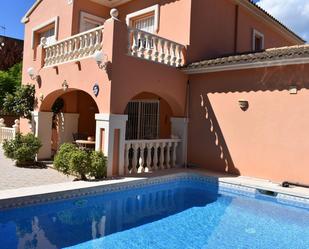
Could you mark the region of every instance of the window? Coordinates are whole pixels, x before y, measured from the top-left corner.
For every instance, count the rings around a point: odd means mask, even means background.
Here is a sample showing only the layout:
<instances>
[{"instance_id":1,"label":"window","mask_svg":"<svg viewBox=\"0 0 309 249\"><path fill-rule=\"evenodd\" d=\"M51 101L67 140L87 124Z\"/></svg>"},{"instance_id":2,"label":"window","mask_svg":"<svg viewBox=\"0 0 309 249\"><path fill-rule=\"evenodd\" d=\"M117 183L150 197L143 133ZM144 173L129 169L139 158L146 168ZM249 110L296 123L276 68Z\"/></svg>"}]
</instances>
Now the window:
<instances>
[{"instance_id":1,"label":"window","mask_svg":"<svg viewBox=\"0 0 309 249\"><path fill-rule=\"evenodd\" d=\"M160 109L159 104L159 100L137 100L129 102L126 111L127 116L128 114L128 118L126 130L126 140L143 139L158 139L159 135L159 111Z\"/></svg>"},{"instance_id":2,"label":"window","mask_svg":"<svg viewBox=\"0 0 309 249\"><path fill-rule=\"evenodd\" d=\"M101 17L96 16L85 12L81 12L80 17L80 32L83 32L103 25L105 21L105 19Z\"/></svg>"},{"instance_id":3,"label":"window","mask_svg":"<svg viewBox=\"0 0 309 249\"><path fill-rule=\"evenodd\" d=\"M256 30L253 30L253 48L252 46L253 51L260 51L264 49L264 35L260 32Z\"/></svg>"},{"instance_id":4,"label":"window","mask_svg":"<svg viewBox=\"0 0 309 249\"><path fill-rule=\"evenodd\" d=\"M145 17L134 19L132 21L132 26L135 28L146 32L153 33L155 32L155 27L154 23L155 19L154 14L152 14Z\"/></svg>"},{"instance_id":5,"label":"window","mask_svg":"<svg viewBox=\"0 0 309 249\"><path fill-rule=\"evenodd\" d=\"M55 29L54 27L53 27L49 29L40 33L39 34L39 40L41 43L41 40L44 36L46 39L46 46L51 45L56 42Z\"/></svg>"},{"instance_id":6,"label":"window","mask_svg":"<svg viewBox=\"0 0 309 249\"><path fill-rule=\"evenodd\" d=\"M31 45L33 50L34 49L41 43L41 38L44 37L47 39L47 45L51 45L53 43L57 41L58 37L58 29L59 17L57 16L43 23L32 29L32 40Z\"/></svg>"},{"instance_id":7,"label":"window","mask_svg":"<svg viewBox=\"0 0 309 249\"><path fill-rule=\"evenodd\" d=\"M159 20L159 4L152 6L132 13L127 15L126 19L127 25L144 31L147 32L154 33L158 32Z\"/></svg>"}]
</instances>

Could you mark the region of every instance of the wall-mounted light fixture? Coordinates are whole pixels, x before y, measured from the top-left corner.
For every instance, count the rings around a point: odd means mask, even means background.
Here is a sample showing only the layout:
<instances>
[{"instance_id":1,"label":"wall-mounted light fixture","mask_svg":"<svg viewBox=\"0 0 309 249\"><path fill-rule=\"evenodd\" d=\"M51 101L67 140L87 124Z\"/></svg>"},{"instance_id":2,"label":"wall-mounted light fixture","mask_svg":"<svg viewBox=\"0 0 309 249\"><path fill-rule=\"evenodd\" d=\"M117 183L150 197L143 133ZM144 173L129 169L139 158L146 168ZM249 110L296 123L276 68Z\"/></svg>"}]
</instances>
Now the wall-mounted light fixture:
<instances>
[{"instance_id":1,"label":"wall-mounted light fixture","mask_svg":"<svg viewBox=\"0 0 309 249\"><path fill-rule=\"evenodd\" d=\"M290 86L289 89L289 93L292 94L297 94L298 91L296 86Z\"/></svg>"},{"instance_id":2,"label":"wall-mounted light fixture","mask_svg":"<svg viewBox=\"0 0 309 249\"><path fill-rule=\"evenodd\" d=\"M28 68L27 72L28 74L32 80L37 80L38 79L38 75L36 73L34 68L33 67L29 67L31 68Z\"/></svg>"},{"instance_id":3,"label":"wall-mounted light fixture","mask_svg":"<svg viewBox=\"0 0 309 249\"><path fill-rule=\"evenodd\" d=\"M239 108L240 106L241 110L246 111L249 107L249 102L246 100L241 99L237 102L239 103Z\"/></svg>"},{"instance_id":4,"label":"wall-mounted light fixture","mask_svg":"<svg viewBox=\"0 0 309 249\"><path fill-rule=\"evenodd\" d=\"M96 62L97 63L99 68L102 69L106 69L107 65L107 55L102 51L98 51L94 53L93 58Z\"/></svg>"},{"instance_id":5,"label":"wall-mounted light fixture","mask_svg":"<svg viewBox=\"0 0 309 249\"><path fill-rule=\"evenodd\" d=\"M67 82L65 79L64 82L62 84L62 88L65 93L67 91L69 87Z\"/></svg>"}]
</instances>

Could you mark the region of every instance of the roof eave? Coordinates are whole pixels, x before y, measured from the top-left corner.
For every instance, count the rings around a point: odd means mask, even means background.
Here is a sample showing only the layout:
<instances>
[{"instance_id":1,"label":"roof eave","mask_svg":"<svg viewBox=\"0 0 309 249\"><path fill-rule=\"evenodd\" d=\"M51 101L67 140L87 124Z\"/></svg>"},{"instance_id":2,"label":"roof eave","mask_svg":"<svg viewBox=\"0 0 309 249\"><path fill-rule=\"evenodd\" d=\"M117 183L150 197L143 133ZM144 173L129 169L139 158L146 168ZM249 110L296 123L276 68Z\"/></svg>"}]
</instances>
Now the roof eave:
<instances>
[{"instance_id":1,"label":"roof eave","mask_svg":"<svg viewBox=\"0 0 309 249\"><path fill-rule=\"evenodd\" d=\"M218 72L229 71L238 70L251 69L268 67L283 66L294 65L305 64L309 64L309 55L308 57L294 58L284 59L280 59L268 61L251 62L247 63L237 63L225 65L221 65L205 67L191 68L184 68L180 70L184 72L185 73L190 75L193 74L198 74L209 73Z\"/></svg>"},{"instance_id":2,"label":"roof eave","mask_svg":"<svg viewBox=\"0 0 309 249\"><path fill-rule=\"evenodd\" d=\"M28 22L29 21L29 17L31 14L41 2L43 0L37 0L27 12L23 18L21 19L21 23L25 23L24 24Z\"/></svg>"}]
</instances>

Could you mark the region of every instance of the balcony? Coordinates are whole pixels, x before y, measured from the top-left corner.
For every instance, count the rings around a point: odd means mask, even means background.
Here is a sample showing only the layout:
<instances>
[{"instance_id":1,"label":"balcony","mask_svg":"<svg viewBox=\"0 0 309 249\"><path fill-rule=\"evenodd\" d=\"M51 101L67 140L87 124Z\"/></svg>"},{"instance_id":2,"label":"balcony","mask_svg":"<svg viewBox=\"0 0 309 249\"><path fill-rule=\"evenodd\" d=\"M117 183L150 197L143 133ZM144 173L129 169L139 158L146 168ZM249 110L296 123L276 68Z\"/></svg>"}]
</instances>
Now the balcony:
<instances>
[{"instance_id":1,"label":"balcony","mask_svg":"<svg viewBox=\"0 0 309 249\"><path fill-rule=\"evenodd\" d=\"M127 174L142 173L147 173L153 171L168 169L176 167L177 163L177 148L181 141L180 139L159 139L155 140L127 140L125 143L125 171Z\"/></svg>"},{"instance_id":2,"label":"balcony","mask_svg":"<svg viewBox=\"0 0 309 249\"><path fill-rule=\"evenodd\" d=\"M44 42L45 38L42 38L43 50L43 67L54 67L66 63L79 61L85 59L90 58L98 51L103 51L103 35L105 30L104 25L94 29L75 35L47 46ZM128 33L128 40L126 41L128 49L128 55L153 62L162 64L173 67L179 67L184 65L185 61L185 46L162 37L133 28L126 28ZM113 39L120 37L115 33ZM104 34L107 36L110 34Z\"/></svg>"},{"instance_id":3,"label":"balcony","mask_svg":"<svg viewBox=\"0 0 309 249\"><path fill-rule=\"evenodd\" d=\"M102 46L104 26L101 26L96 28L73 36L58 42L49 46L44 46L45 54L44 67L51 67L62 64L70 62L79 61L79 60L88 58L94 55L98 51L102 51ZM44 44L44 38L43 40L43 46Z\"/></svg>"},{"instance_id":4,"label":"balcony","mask_svg":"<svg viewBox=\"0 0 309 249\"><path fill-rule=\"evenodd\" d=\"M128 28L129 44L129 55L163 64L174 67L179 67L184 65L184 56L185 46L175 42L158 36L147 32L132 28Z\"/></svg>"}]
</instances>

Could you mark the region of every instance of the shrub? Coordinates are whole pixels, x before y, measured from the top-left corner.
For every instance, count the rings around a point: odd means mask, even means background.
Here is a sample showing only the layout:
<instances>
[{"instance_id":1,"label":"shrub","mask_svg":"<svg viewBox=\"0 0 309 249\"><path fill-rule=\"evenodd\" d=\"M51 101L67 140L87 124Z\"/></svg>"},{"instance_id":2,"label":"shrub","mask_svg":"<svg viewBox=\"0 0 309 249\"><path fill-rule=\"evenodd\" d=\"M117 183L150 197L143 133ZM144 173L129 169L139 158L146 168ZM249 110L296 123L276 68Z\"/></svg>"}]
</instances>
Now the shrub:
<instances>
[{"instance_id":1,"label":"shrub","mask_svg":"<svg viewBox=\"0 0 309 249\"><path fill-rule=\"evenodd\" d=\"M40 140L32 134L28 133L30 134L24 135L18 134L17 133L15 138L11 140L8 140L4 141L3 146L5 156L16 161L16 165L30 165L34 163L35 162L35 158L38 152L42 145L41 144Z\"/></svg>"},{"instance_id":2,"label":"shrub","mask_svg":"<svg viewBox=\"0 0 309 249\"><path fill-rule=\"evenodd\" d=\"M70 159L69 164L70 170L75 174L79 175L81 179L82 179L84 180L88 178L85 176L89 173L90 163L89 153L84 150L79 149L72 151L69 155Z\"/></svg>"},{"instance_id":3,"label":"shrub","mask_svg":"<svg viewBox=\"0 0 309 249\"><path fill-rule=\"evenodd\" d=\"M74 145L69 143L66 143L62 144L57 153L54 159L54 167L59 171L67 175L71 174L72 173L70 169L70 155L72 152L77 150L77 147Z\"/></svg>"},{"instance_id":4,"label":"shrub","mask_svg":"<svg viewBox=\"0 0 309 249\"><path fill-rule=\"evenodd\" d=\"M90 160L91 162L89 175L92 177L94 177L96 179L104 179L102 178L106 177L107 171L107 160L103 153L102 152L93 151L90 155Z\"/></svg>"},{"instance_id":5,"label":"shrub","mask_svg":"<svg viewBox=\"0 0 309 249\"><path fill-rule=\"evenodd\" d=\"M106 158L102 152L91 151L91 152L78 148L72 144L64 143L60 148L54 159L54 165L57 170L67 175L72 174L78 176L82 179L87 179L87 176L93 177L96 179L103 179L106 175L106 168L107 162Z\"/></svg>"}]
</instances>

